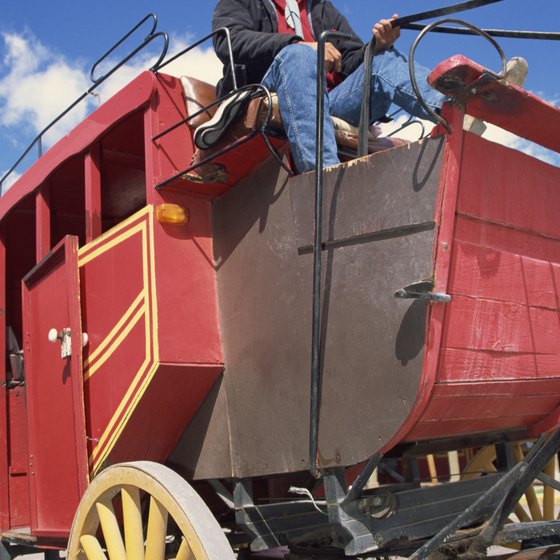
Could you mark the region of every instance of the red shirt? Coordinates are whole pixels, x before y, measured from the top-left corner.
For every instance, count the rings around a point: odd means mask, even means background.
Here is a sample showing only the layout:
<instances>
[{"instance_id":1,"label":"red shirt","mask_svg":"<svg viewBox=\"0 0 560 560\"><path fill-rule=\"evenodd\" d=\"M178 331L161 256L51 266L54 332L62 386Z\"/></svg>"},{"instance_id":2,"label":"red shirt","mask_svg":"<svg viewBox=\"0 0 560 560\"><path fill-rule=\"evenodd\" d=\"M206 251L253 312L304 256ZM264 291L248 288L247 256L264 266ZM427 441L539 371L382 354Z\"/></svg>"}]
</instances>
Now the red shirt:
<instances>
[{"instance_id":1,"label":"red shirt","mask_svg":"<svg viewBox=\"0 0 560 560\"><path fill-rule=\"evenodd\" d=\"M304 42L316 42L313 32L310 25L307 10L307 0L298 0L298 4L300 9L300 18L302 26ZM295 30L288 25L285 18L285 14L286 0L273 0L276 10L278 22L278 32L282 34L291 34L295 35ZM339 73L328 72L327 75L327 90L339 84L343 80Z\"/></svg>"}]
</instances>

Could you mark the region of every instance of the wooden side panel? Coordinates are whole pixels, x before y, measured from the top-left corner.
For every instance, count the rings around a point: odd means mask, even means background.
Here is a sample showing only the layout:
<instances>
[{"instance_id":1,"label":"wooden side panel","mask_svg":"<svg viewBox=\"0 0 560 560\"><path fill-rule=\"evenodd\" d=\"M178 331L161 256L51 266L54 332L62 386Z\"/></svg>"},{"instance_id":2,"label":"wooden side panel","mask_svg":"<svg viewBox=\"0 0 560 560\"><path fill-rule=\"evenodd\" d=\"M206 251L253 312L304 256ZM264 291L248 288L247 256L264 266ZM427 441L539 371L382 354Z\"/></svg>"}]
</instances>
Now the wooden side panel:
<instances>
[{"instance_id":1,"label":"wooden side panel","mask_svg":"<svg viewBox=\"0 0 560 560\"><path fill-rule=\"evenodd\" d=\"M118 442L110 456L112 464L132 460L148 460L165 461L173 450L186 425L188 425L197 409L224 368L220 365L209 366L201 364L161 364L154 375L153 382L133 412L133 417L126 423Z\"/></svg>"},{"instance_id":2,"label":"wooden side panel","mask_svg":"<svg viewBox=\"0 0 560 560\"><path fill-rule=\"evenodd\" d=\"M1 384L0 389L0 531L6 531L9 527L9 478L8 467L9 463L8 432L9 421L8 412L8 396L6 359L0 362L0 380ZM0 229L0 308L2 311L0 315L0 348L6 348L6 257L5 230L2 226Z\"/></svg>"},{"instance_id":3,"label":"wooden side panel","mask_svg":"<svg viewBox=\"0 0 560 560\"><path fill-rule=\"evenodd\" d=\"M162 462L166 460L187 424L223 369L215 309L212 305L215 298L214 272L201 250L209 241L203 237L200 244L192 243L190 237L208 217L203 211L195 215L193 229L181 226L167 229L155 220L153 207L149 205L80 250L80 267L84 329L89 334L89 343L85 350L84 371L89 460L90 471L95 474L107 464L121 461L145 459ZM207 203L198 201L207 212Z\"/></svg>"},{"instance_id":4,"label":"wooden side panel","mask_svg":"<svg viewBox=\"0 0 560 560\"><path fill-rule=\"evenodd\" d=\"M319 437L321 466L352 465L376 452L396 433L414 405L422 372L427 304L393 297L394 290L431 276L434 239L434 210L440 171L441 138L377 154L332 170L325 175L325 249L323 255L323 326L324 358ZM198 411L173 459L197 478L261 475L304 470L307 466L311 353L312 256L308 247L313 221L314 174L304 174L290 179L273 161L214 202L214 239L225 368L222 386ZM398 201L412 202L414 210ZM207 435L202 443L200 433Z\"/></svg>"},{"instance_id":5,"label":"wooden side panel","mask_svg":"<svg viewBox=\"0 0 560 560\"><path fill-rule=\"evenodd\" d=\"M86 406L89 464L91 470L94 474L109 456L138 401L148 387L157 367L157 351L155 294L152 286L153 272L153 248L151 242L151 213L148 207L79 250L79 264L82 292L81 300L84 329L88 334L89 342L84 352L83 374Z\"/></svg>"},{"instance_id":6,"label":"wooden side panel","mask_svg":"<svg viewBox=\"0 0 560 560\"><path fill-rule=\"evenodd\" d=\"M26 412L25 387L18 387L8 391L8 423L9 429L7 434L9 443L9 452L8 456L9 466L9 492L6 496L9 500L10 528L30 527L30 508L28 462L27 419Z\"/></svg>"},{"instance_id":7,"label":"wooden side panel","mask_svg":"<svg viewBox=\"0 0 560 560\"><path fill-rule=\"evenodd\" d=\"M447 292L454 298L446 308L436 385L425 413L410 437L419 438L433 437L435 433L445 436L496 430L527 429L544 418L560 405L560 225L555 212L560 205L560 170L528 156L465 133L464 148Z\"/></svg>"}]
</instances>

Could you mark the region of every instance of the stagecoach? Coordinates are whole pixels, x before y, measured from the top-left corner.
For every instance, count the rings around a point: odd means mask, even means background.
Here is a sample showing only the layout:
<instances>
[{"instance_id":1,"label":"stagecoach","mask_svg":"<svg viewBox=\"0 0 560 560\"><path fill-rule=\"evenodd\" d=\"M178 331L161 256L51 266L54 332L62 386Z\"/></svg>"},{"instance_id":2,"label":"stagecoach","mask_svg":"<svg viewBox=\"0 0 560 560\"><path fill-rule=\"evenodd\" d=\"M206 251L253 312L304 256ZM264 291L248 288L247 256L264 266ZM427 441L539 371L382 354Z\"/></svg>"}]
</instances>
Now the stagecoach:
<instances>
[{"instance_id":1,"label":"stagecoach","mask_svg":"<svg viewBox=\"0 0 560 560\"><path fill-rule=\"evenodd\" d=\"M261 87L238 85L251 93L244 112L212 148L202 153L193 143L193 131L217 109L213 88L195 79L165 74L165 60L139 75L46 152L0 197L0 343L7 355L0 365L0 530L2 558L35 551L72 558L219 560L238 558L479 558L493 543L526 550L501 552L502 558L540 558L559 550L560 522L556 521L557 454L560 449L560 228L560 169L479 136L484 123L491 123L559 153L560 110L460 55L437 65L429 81L449 97L433 133L414 142L374 138L341 124L337 133L344 164L295 176L290 170L290 156L271 94ZM158 37L154 27L146 42Z\"/></svg>"}]
</instances>

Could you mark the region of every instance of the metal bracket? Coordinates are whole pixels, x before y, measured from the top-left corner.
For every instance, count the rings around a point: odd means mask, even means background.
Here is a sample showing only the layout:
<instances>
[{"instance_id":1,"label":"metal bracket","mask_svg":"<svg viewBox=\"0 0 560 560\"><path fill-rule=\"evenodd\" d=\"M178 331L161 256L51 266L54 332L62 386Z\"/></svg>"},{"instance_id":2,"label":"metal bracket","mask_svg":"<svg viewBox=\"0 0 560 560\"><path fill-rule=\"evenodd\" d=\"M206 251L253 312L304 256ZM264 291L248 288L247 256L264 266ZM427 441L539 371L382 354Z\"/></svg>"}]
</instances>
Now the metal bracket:
<instances>
[{"instance_id":1,"label":"metal bracket","mask_svg":"<svg viewBox=\"0 0 560 560\"><path fill-rule=\"evenodd\" d=\"M407 290L403 288L398 290L394 293L394 297L405 299L413 299L426 300L436 302L446 303L450 302L452 298L449 294L438 292L418 292Z\"/></svg>"},{"instance_id":2,"label":"metal bracket","mask_svg":"<svg viewBox=\"0 0 560 560\"><path fill-rule=\"evenodd\" d=\"M434 292L430 291L434 288L434 283L431 279L410 284L393 292L394 297L404 299L412 299L425 300L434 302L447 303L451 301L451 295L440 292Z\"/></svg>"}]
</instances>

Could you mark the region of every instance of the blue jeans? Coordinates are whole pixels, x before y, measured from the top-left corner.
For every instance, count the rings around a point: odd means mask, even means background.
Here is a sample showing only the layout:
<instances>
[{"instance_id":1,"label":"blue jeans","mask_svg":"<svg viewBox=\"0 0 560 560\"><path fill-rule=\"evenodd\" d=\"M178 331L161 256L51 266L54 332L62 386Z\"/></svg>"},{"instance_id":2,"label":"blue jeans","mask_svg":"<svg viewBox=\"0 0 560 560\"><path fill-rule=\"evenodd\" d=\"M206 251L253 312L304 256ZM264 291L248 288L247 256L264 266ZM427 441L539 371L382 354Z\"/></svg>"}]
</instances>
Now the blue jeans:
<instances>
[{"instance_id":1,"label":"blue jeans","mask_svg":"<svg viewBox=\"0 0 560 560\"><path fill-rule=\"evenodd\" d=\"M297 170L302 172L314 169L315 165L317 52L310 47L302 44L292 44L281 50L264 76L262 83L270 90L278 93L280 112ZM372 123L387 113L393 102L414 116L426 119L431 119L415 96L409 77L408 59L394 48L374 54L372 69L372 99L370 111ZM328 92L325 86L324 153L324 167L339 163L333 125L329 115L338 117L355 126L359 124L363 86L363 64L340 84ZM444 96L427 85L428 69L416 64L416 78L421 94L427 105L434 109L441 107Z\"/></svg>"}]
</instances>

